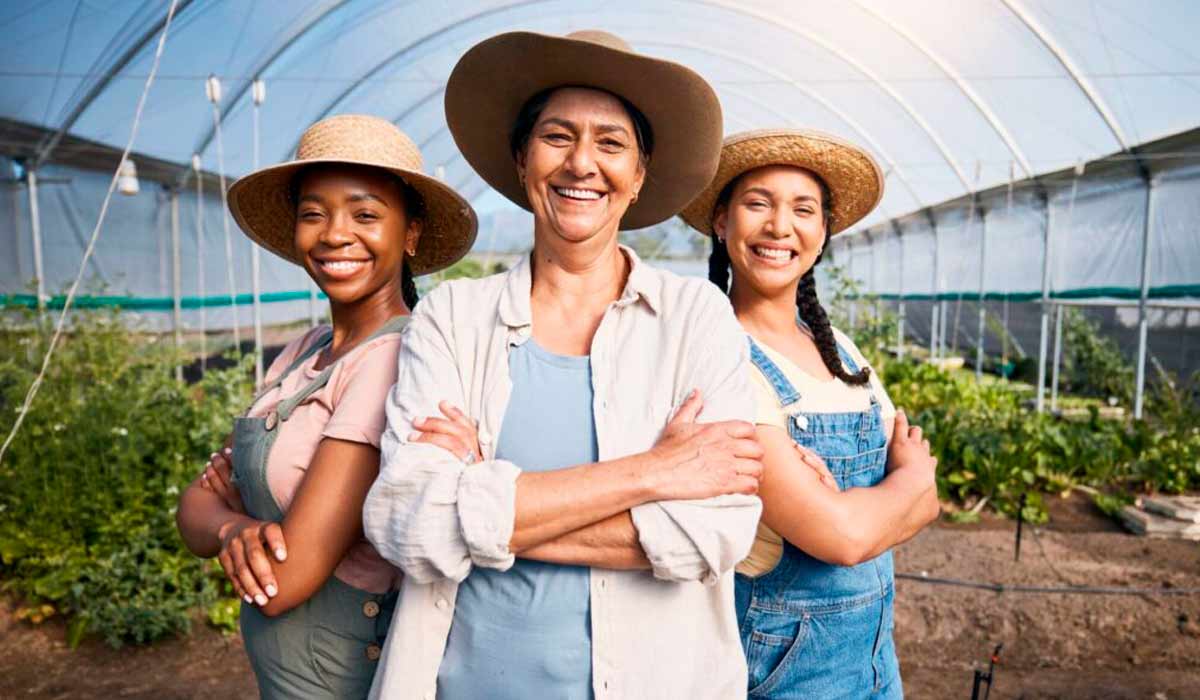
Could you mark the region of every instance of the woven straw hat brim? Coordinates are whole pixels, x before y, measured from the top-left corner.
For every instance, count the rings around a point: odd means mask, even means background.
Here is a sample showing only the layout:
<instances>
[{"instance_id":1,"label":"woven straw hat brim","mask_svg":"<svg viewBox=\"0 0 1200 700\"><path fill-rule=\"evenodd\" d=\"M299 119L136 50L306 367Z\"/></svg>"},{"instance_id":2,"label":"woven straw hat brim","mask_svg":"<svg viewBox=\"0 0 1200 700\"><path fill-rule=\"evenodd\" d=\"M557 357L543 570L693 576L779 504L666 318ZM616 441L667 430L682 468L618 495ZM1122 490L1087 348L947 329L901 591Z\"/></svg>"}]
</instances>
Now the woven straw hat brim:
<instances>
[{"instance_id":1,"label":"woven straw hat brim","mask_svg":"<svg viewBox=\"0 0 1200 700\"><path fill-rule=\"evenodd\" d=\"M596 88L618 95L637 107L648 119L654 136L654 148L638 200L629 207L620 224L621 229L643 228L663 221L678 213L711 179L717 167L722 129L722 115L719 100L710 85L699 75L680 64L644 56L584 40L515 31L493 37L471 48L459 61L449 77L444 99L447 122L459 149L478 174L505 197L527 210L531 208L509 147L510 132L525 101L549 88L572 86Z\"/></svg>"},{"instance_id":2,"label":"woven straw hat brim","mask_svg":"<svg viewBox=\"0 0 1200 700\"><path fill-rule=\"evenodd\" d=\"M476 238L478 225L476 215L469 203L449 187L437 180L421 173L368 161L338 158L295 161L264 168L238 180L230 187L228 197L229 208L235 219L247 236L263 247L289 262L304 265L294 246L294 233L296 220L296 204L289 199L293 180L300 170L318 164L367 166L387 171L401 178L424 197L426 212L416 254L407 261L414 276L428 274L448 267L463 257L471 248Z\"/></svg>"},{"instance_id":3,"label":"woven straw hat brim","mask_svg":"<svg viewBox=\"0 0 1200 700\"><path fill-rule=\"evenodd\" d=\"M718 196L729 183L743 174L764 166L787 165L803 168L819 175L829 188L833 204L832 213L834 225L830 230L830 236L844 231L869 214L881 201L884 189L883 173L874 158L862 148L835 136L814 130L774 129L740 133L728 137L723 145L717 173L709 185L681 214L686 223L705 234L713 235L712 221Z\"/></svg>"}]
</instances>

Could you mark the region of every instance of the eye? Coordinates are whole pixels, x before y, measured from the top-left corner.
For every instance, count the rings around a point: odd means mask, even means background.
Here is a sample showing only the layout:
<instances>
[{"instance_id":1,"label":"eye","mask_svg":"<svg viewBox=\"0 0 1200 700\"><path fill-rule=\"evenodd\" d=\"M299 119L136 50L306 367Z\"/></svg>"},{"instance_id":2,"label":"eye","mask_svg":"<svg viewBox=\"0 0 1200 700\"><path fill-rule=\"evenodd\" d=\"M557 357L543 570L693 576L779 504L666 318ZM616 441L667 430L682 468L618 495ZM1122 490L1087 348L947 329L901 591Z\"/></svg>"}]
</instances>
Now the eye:
<instances>
[{"instance_id":1,"label":"eye","mask_svg":"<svg viewBox=\"0 0 1200 700\"><path fill-rule=\"evenodd\" d=\"M378 214L373 211L369 210L362 210L355 214L356 219L368 221L372 221L376 220L380 218Z\"/></svg>"},{"instance_id":2,"label":"eye","mask_svg":"<svg viewBox=\"0 0 1200 700\"><path fill-rule=\"evenodd\" d=\"M321 211L311 210L302 210L298 215L298 219L306 221L318 221L322 216Z\"/></svg>"},{"instance_id":3,"label":"eye","mask_svg":"<svg viewBox=\"0 0 1200 700\"><path fill-rule=\"evenodd\" d=\"M571 139L568 134L561 132L552 132L544 135L543 139L548 142L554 144L562 144L569 143Z\"/></svg>"},{"instance_id":4,"label":"eye","mask_svg":"<svg viewBox=\"0 0 1200 700\"><path fill-rule=\"evenodd\" d=\"M795 213L799 216L808 216L813 214L814 210L810 207L804 206L806 207L799 207L795 209Z\"/></svg>"},{"instance_id":5,"label":"eye","mask_svg":"<svg viewBox=\"0 0 1200 700\"><path fill-rule=\"evenodd\" d=\"M607 152L620 152L627 148L627 145L623 142L614 138L605 138L598 141L601 149Z\"/></svg>"},{"instance_id":6,"label":"eye","mask_svg":"<svg viewBox=\"0 0 1200 700\"><path fill-rule=\"evenodd\" d=\"M746 202L745 205L749 209L757 211L762 210L768 207L768 203L764 200L760 199L753 199Z\"/></svg>"}]
</instances>

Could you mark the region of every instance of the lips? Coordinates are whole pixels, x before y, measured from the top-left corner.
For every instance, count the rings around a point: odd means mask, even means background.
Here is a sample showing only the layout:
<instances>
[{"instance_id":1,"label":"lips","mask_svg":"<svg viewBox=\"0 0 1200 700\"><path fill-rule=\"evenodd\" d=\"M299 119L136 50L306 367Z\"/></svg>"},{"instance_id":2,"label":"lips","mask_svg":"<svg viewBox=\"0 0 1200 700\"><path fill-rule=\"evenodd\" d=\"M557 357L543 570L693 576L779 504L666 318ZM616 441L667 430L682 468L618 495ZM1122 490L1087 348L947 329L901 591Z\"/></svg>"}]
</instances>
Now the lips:
<instances>
[{"instance_id":1,"label":"lips","mask_svg":"<svg viewBox=\"0 0 1200 700\"><path fill-rule=\"evenodd\" d=\"M324 276L336 280L343 280L353 278L362 271L370 264L370 260L342 260L316 260L317 266Z\"/></svg>"},{"instance_id":2,"label":"lips","mask_svg":"<svg viewBox=\"0 0 1200 700\"><path fill-rule=\"evenodd\" d=\"M552 189L557 195L565 199L582 202L595 201L602 199L605 194L595 190L580 188L573 188L552 186Z\"/></svg>"},{"instance_id":3,"label":"lips","mask_svg":"<svg viewBox=\"0 0 1200 700\"><path fill-rule=\"evenodd\" d=\"M796 251L790 249L773 247L760 245L755 245L750 248L756 258L774 263L788 263L797 256Z\"/></svg>"}]
</instances>

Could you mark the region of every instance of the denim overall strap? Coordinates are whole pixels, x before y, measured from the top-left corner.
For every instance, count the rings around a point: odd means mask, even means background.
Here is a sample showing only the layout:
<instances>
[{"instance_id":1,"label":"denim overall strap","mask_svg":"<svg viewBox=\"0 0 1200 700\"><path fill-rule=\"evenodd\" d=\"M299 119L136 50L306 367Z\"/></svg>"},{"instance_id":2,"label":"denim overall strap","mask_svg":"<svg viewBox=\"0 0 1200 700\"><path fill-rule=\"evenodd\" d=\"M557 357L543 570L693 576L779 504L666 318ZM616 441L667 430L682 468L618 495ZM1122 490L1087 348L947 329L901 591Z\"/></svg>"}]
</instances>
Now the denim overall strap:
<instances>
[{"instance_id":1,"label":"denim overall strap","mask_svg":"<svg viewBox=\"0 0 1200 700\"><path fill-rule=\"evenodd\" d=\"M789 415L789 419L797 429L804 430L807 426L807 419L799 410L799 403L801 396L775 362L771 360L749 335L747 337L750 347L751 360L755 366L770 383L780 402L783 411Z\"/></svg>"},{"instance_id":2,"label":"denim overall strap","mask_svg":"<svg viewBox=\"0 0 1200 700\"><path fill-rule=\"evenodd\" d=\"M854 374L858 372L859 368L852 356L839 341L837 344L837 350L840 358L850 374ZM879 404L873 383L869 382L865 385L869 393L871 406L878 406Z\"/></svg>"},{"instance_id":3,"label":"denim overall strap","mask_svg":"<svg viewBox=\"0 0 1200 700\"><path fill-rule=\"evenodd\" d=\"M271 391L280 386L289 375L311 357L322 350L332 341L333 335L332 329L328 329L310 346L297 356L284 370L280 375L260 389L253 398L247 410L243 415L247 415L249 411L260 399Z\"/></svg>"}]
</instances>

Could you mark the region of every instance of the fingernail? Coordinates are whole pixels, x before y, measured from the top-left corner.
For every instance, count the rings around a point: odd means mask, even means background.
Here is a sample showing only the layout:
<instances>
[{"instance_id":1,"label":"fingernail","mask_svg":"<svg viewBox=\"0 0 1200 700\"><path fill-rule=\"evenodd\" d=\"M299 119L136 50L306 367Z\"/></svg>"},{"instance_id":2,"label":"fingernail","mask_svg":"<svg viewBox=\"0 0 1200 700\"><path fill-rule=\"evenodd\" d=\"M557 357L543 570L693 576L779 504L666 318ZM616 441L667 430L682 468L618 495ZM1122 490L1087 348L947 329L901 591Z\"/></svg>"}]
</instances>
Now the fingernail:
<instances>
[{"instance_id":1,"label":"fingernail","mask_svg":"<svg viewBox=\"0 0 1200 700\"><path fill-rule=\"evenodd\" d=\"M414 426L422 424L425 422L425 418L421 417L414 420L413 423Z\"/></svg>"},{"instance_id":2,"label":"fingernail","mask_svg":"<svg viewBox=\"0 0 1200 700\"><path fill-rule=\"evenodd\" d=\"M208 476L206 472L204 473L202 473L202 480L206 481L208 480Z\"/></svg>"},{"instance_id":3,"label":"fingernail","mask_svg":"<svg viewBox=\"0 0 1200 700\"><path fill-rule=\"evenodd\" d=\"M244 594L243 598L244 600L247 604L251 604L254 602L250 595L248 594Z\"/></svg>"},{"instance_id":4,"label":"fingernail","mask_svg":"<svg viewBox=\"0 0 1200 700\"><path fill-rule=\"evenodd\" d=\"M218 453L217 452L213 452L210 456L210 461L218 457Z\"/></svg>"},{"instance_id":5,"label":"fingernail","mask_svg":"<svg viewBox=\"0 0 1200 700\"><path fill-rule=\"evenodd\" d=\"M421 434L420 432L412 432L408 437L409 442L410 441L414 441L420 438Z\"/></svg>"},{"instance_id":6,"label":"fingernail","mask_svg":"<svg viewBox=\"0 0 1200 700\"><path fill-rule=\"evenodd\" d=\"M254 597L255 602L260 606L263 606L267 604L268 600L265 595L259 594Z\"/></svg>"},{"instance_id":7,"label":"fingernail","mask_svg":"<svg viewBox=\"0 0 1200 700\"><path fill-rule=\"evenodd\" d=\"M274 551L277 560L281 562L286 560L287 554L285 548L278 548Z\"/></svg>"},{"instance_id":8,"label":"fingernail","mask_svg":"<svg viewBox=\"0 0 1200 700\"><path fill-rule=\"evenodd\" d=\"M270 597L274 597L277 593L276 586L272 584L268 584L265 589L266 594Z\"/></svg>"},{"instance_id":9,"label":"fingernail","mask_svg":"<svg viewBox=\"0 0 1200 700\"><path fill-rule=\"evenodd\" d=\"M225 455L230 455L232 454L232 450L230 447L226 447L223 451Z\"/></svg>"},{"instance_id":10,"label":"fingernail","mask_svg":"<svg viewBox=\"0 0 1200 700\"><path fill-rule=\"evenodd\" d=\"M206 463L205 467L208 469L212 467L212 465L211 461Z\"/></svg>"}]
</instances>

